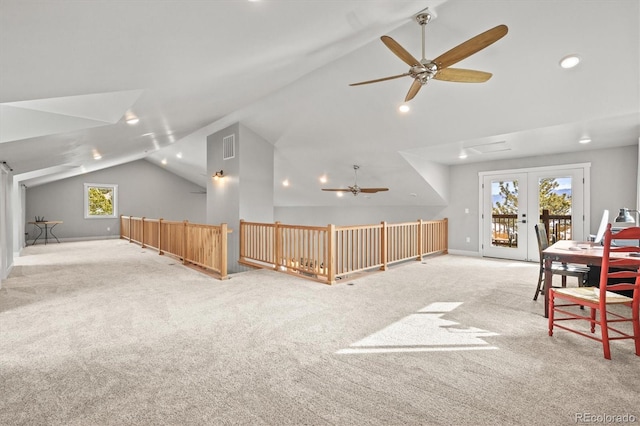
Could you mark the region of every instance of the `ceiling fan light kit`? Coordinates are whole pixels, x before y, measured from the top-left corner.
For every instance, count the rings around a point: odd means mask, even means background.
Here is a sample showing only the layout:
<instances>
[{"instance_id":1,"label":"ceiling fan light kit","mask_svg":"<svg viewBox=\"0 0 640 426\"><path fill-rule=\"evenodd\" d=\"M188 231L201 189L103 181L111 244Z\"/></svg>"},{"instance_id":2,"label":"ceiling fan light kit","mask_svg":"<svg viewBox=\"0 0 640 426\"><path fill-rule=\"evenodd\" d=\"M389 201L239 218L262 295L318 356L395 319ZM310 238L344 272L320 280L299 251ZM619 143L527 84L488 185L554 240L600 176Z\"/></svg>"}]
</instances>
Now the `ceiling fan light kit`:
<instances>
[{"instance_id":1,"label":"ceiling fan light kit","mask_svg":"<svg viewBox=\"0 0 640 426\"><path fill-rule=\"evenodd\" d=\"M414 98L421 88L432 79L454 82L477 83L487 82L493 74L487 72L464 69L448 68L452 65L472 55L494 43L507 34L509 28L505 25L499 25L476 36L460 44L432 60L426 59L425 52L425 27L431 20L433 16L430 12L426 11L416 15L416 20L421 27L422 33L422 59L418 60L391 37L383 35L380 40L397 56L410 67L408 72L402 74L350 84L350 86L355 86L379 82L409 76L414 79L405 98L405 103Z\"/></svg>"}]
</instances>

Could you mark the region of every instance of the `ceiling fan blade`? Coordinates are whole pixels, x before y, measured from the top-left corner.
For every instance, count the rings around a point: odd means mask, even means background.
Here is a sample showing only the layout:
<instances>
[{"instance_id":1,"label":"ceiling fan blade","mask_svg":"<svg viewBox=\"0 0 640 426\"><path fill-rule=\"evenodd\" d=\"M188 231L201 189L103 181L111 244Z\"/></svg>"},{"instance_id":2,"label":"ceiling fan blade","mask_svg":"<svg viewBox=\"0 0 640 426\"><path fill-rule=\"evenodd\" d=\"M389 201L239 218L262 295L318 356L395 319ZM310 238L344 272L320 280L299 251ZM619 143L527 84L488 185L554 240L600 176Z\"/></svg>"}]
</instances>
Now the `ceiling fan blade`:
<instances>
[{"instance_id":1,"label":"ceiling fan blade","mask_svg":"<svg viewBox=\"0 0 640 426\"><path fill-rule=\"evenodd\" d=\"M418 65L420 65L420 61L415 58L398 43L395 40L388 36L382 36L381 39L384 44L397 56L407 64L412 67Z\"/></svg>"},{"instance_id":2,"label":"ceiling fan blade","mask_svg":"<svg viewBox=\"0 0 640 426\"><path fill-rule=\"evenodd\" d=\"M405 102L407 102L414 98L422 86L422 84L418 79L414 79L414 80L405 98Z\"/></svg>"},{"instance_id":3,"label":"ceiling fan blade","mask_svg":"<svg viewBox=\"0 0 640 426\"><path fill-rule=\"evenodd\" d=\"M409 73L405 73L403 74L397 75L378 79L366 81L355 83L349 84L349 86L355 86L373 83L389 80L407 76L409 75Z\"/></svg>"},{"instance_id":4,"label":"ceiling fan blade","mask_svg":"<svg viewBox=\"0 0 640 426\"><path fill-rule=\"evenodd\" d=\"M351 190L347 188L340 189L334 188L322 188L322 191L329 191L346 192L350 192Z\"/></svg>"},{"instance_id":5,"label":"ceiling fan blade","mask_svg":"<svg viewBox=\"0 0 640 426\"><path fill-rule=\"evenodd\" d=\"M444 68L446 69L439 70L433 78L438 80L455 82L476 83L480 83L485 82L491 78L493 74L486 72L473 70L453 68Z\"/></svg>"},{"instance_id":6,"label":"ceiling fan blade","mask_svg":"<svg viewBox=\"0 0 640 426\"><path fill-rule=\"evenodd\" d=\"M446 68L487 47L506 35L508 31L508 27L505 25L499 25L478 35L462 43L446 52L433 60L437 65L439 70Z\"/></svg>"},{"instance_id":7,"label":"ceiling fan blade","mask_svg":"<svg viewBox=\"0 0 640 426\"><path fill-rule=\"evenodd\" d=\"M387 188L360 188L360 192L363 193L374 193L386 191L390 190Z\"/></svg>"}]
</instances>

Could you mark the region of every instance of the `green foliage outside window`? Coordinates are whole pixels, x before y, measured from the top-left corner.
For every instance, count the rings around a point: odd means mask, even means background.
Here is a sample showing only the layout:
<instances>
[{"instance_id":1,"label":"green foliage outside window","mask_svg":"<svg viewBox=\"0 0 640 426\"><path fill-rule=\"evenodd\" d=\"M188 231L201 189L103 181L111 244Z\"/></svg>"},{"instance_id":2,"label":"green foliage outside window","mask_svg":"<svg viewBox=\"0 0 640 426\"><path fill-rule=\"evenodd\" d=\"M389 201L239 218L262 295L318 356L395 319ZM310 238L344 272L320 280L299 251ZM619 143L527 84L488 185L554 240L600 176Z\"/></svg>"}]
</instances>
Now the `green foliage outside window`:
<instances>
[{"instance_id":1,"label":"green foliage outside window","mask_svg":"<svg viewBox=\"0 0 640 426\"><path fill-rule=\"evenodd\" d=\"M572 202L571 195L566 193L558 193L557 190L560 184L555 178L544 178L539 181L540 205L540 210L549 210L549 214L554 215L566 215L571 214L571 206Z\"/></svg>"},{"instance_id":2,"label":"green foliage outside window","mask_svg":"<svg viewBox=\"0 0 640 426\"><path fill-rule=\"evenodd\" d=\"M555 178L542 178L539 182L539 197L540 211L548 210L550 215L566 215L571 214L571 208L572 198L570 194L558 192L560 184ZM499 193L498 193L500 201L495 201L492 210L492 214L517 214L518 208L518 180L511 181L500 181L498 184Z\"/></svg>"},{"instance_id":3,"label":"green foliage outside window","mask_svg":"<svg viewBox=\"0 0 640 426\"><path fill-rule=\"evenodd\" d=\"M509 182L499 181L499 194L502 201L496 201L493 206L492 213L495 214L516 214L518 209L518 180Z\"/></svg>"},{"instance_id":4,"label":"green foliage outside window","mask_svg":"<svg viewBox=\"0 0 640 426\"><path fill-rule=\"evenodd\" d=\"M89 215L96 215L103 216L105 215L112 216L114 211L113 200L113 188L107 188L91 187L88 189L89 201Z\"/></svg>"},{"instance_id":5,"label":"green foliage outside window","mask_svg":"<svg viewBox=\"0 0 640 426\"><path fill-rule=\"evenodd\" d=\"M116 218L118 214L117 191L117 185L105 184L92 184L84 183L84 216L86 219L97 218Z\"/></svg>"}]
</instances>

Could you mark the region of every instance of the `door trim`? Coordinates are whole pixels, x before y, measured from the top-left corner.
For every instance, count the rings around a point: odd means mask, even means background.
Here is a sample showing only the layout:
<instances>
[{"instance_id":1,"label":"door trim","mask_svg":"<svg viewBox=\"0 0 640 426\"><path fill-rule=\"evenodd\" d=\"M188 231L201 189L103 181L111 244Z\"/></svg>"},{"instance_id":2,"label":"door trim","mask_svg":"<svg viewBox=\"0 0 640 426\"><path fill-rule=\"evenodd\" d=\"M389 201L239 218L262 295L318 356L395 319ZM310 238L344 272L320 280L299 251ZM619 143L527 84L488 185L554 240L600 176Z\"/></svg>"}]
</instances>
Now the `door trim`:
<instances>
[{"instance_id":1,"label":"door trim","mask_svg":"<svg viewBox=\"0 0 640 426\"><path fill-rule=\"evenodd\" d=\"M482 213L484 212L483 201L483 183L486 176L507 174L516 173L530 173L582 168L583 170L584 187L583 202L583 214L584 218L583 225L583 235L589 236L590 232L590 171L591 163L576 163L572 164L561 164L550 166L526 167L528 168L496 170L478 172L478 192L479 196L478 205L478 210L480 213L478 216L478 239L479 245L478 250L480 257L484 257L483 238L484 225Z\"/></svg>"}]
</instances>

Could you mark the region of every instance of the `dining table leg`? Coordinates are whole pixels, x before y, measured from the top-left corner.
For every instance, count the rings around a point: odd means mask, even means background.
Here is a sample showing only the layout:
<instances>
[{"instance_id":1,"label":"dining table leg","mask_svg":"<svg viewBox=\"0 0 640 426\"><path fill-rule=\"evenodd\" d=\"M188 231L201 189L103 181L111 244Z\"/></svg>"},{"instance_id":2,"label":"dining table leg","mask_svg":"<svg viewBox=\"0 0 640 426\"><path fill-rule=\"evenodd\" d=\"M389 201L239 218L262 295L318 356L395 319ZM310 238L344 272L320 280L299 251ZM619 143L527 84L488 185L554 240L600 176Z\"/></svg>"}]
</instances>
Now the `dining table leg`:
<instances>
[{"instance_id":1,"label":"dining table leg","mask_svg":"<svg viewBox=\"0 0 640 426\"><path fill-rule=\"evenodd\" d=\"M549 291L552 285L552 276L553 278L552 269L552 258L548 257L544 259L544 317L548 319L549 311Z\"/></svg>"}]
</instances>

